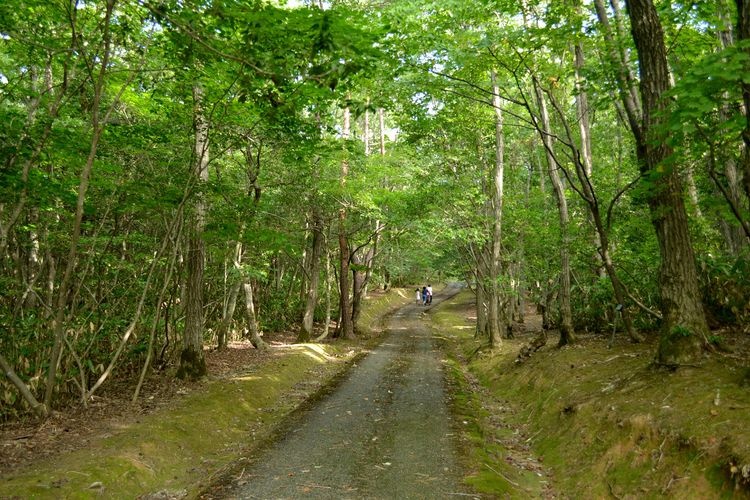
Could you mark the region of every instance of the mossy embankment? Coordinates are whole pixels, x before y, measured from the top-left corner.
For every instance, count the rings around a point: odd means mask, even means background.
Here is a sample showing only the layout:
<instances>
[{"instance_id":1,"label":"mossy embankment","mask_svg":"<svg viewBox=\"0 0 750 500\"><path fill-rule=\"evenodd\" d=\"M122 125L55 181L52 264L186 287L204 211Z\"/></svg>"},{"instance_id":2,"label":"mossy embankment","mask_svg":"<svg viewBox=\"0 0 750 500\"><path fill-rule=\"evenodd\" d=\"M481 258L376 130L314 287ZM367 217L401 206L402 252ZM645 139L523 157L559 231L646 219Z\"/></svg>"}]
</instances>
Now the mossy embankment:
<instances>
[{"instance_id":1,"label":"mossy embankment","mask_svg":"<svg viewBox=\"0 0 750 500\"><path fill-rule=\"evenodd\" d=\"M454 406L464 424L466 455L472 473L466 479L479 491L503 497L539 497L550 491L568 498L750 498L750 390L741 383L749 360L729 355L711 354L699 366L682 368L674 372L653 369L654 344L620 343L608 350L606 338L581 336L579 344L559 349L553 337L544 348L523 363L515 364L517 352L532 337L529 333L507 341L495 352L476 352L479 342L474 339L473 295L464 292L451 302L440 306L432 315L435 334L448 354L451 377L457 391Z\"/></svg>"},{"instance_id":2,"label":"mossy embankment","mask_svg":"<svg viewBox=\"0 0 750 500\"><path fill-rule=\"evenodd\" d=\"M310 344L297 344L272 347L272 355L257 364L241 367L229 377L204 382L167 407L147 415L134 415L132 420L123 421L103 435L93 436L86 446L69 453L61 453L3 477L0 481L0 498L133 498L142 497L177 498L193 496L231 463L264 443L285 418L308 399L325 390L325 386L342 374L373 340L382 317L411 300L411 295L395 288L388 293L375 294L366 301L358 329L366 340Z\"/></svg>"}]
</instances>

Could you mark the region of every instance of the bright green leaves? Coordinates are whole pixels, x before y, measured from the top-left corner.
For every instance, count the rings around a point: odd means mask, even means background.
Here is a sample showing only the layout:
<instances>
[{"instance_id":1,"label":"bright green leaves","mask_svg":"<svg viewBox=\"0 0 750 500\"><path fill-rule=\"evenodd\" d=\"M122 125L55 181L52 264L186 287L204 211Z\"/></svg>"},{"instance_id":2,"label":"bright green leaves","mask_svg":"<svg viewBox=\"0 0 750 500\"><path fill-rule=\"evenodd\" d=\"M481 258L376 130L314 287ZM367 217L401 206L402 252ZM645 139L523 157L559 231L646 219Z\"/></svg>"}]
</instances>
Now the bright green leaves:
<instances>
[{"instance_id":1,"label":"bright green leaves","mask_svg":"<svg viewBox=\"0 0 750 500\"><path fill-rule=\"evenodd\" d=\"M733 46L719 52L708 54L696 63L677 83L670 95L676 100L670 118L669 128L673 132L680 132L684 135L695 134L703 135L728 134L738 134L742 127L743 116L736 110L736 103L741 100L741 84L750 82L750 55L740 46Z\"/></svg>"}]
</instances>

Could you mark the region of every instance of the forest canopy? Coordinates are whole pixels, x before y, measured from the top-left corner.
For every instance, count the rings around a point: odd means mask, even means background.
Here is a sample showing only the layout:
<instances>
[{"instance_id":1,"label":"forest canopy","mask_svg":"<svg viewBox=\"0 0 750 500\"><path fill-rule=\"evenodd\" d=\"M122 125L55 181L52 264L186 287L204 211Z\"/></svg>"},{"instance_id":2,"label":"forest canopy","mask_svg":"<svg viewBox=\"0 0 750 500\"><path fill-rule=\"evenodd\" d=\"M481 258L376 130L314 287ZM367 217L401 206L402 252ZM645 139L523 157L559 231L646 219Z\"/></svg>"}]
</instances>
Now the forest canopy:
<instances>
[{"instance_id":1,"label":"forest canopy","mask_svg":"<svg viewBox=\"0 0 750 500\"><path fill-rule=\"evenodd\" d=\"M33 412L42 415L73 399L85 404L110 378L137 378L134 400L148 374L197 378L205 374L204 346L222 348L242 337L264 350L263 331L295 330L299 341L354 337L366 290L462 280L476 293L477 334L495 349L534 304L562 345L576 342L576 332L626 335L634 342L658 336L655 364L676 368L723 346L722 331L747 335L750 219L750 1L687 2L652 0L489 0L293 1L6 0L0 9L0 362L7 378L0 382L0 420Z\"/></svg>"}]
</instances>

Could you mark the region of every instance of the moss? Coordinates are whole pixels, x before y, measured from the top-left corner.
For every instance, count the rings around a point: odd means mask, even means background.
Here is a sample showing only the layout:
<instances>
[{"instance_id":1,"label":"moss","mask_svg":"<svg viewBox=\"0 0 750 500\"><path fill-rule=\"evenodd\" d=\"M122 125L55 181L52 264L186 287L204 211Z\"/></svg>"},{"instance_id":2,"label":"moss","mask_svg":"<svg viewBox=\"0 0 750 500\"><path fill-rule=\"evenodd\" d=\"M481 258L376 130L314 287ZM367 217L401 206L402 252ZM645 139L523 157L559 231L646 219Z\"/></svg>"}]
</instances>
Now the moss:
<instances>
[{"instance_id":1,"label":"moss","mask_svg":"<svg viewBox=\"0 0 750 500\"><path fill-rule=\"evenodd\" d=\"M176 377L180 379L197 380L206 375L207 373L207 368L205 358L202 352L192 348L182 350L180 357L180 364L176 374Z\"/></svg>"},{"instance_id":2,"label":"moss","mask_svg":"<svg viewBox=\"0 0 750 500\"><path fill-rule=\"evenodd\" d=\"M228 381L218 381L207 384L204 390L185 397L179 405L165 413L157 413L144 418L140 422L127 424L110 436L89 447L41 465L37 468L8 478L0 488L0 497L11 494L23 497L39 495L46 491L55 497L87 497L93 493L106 497L135 497L144 492L166 489L191 490L199 487L199 478L210 476L212 470L237 458L246 446L238 443L252 443L259 440L297 404L300 400L284 399L283 395L289 392L314 369L320 367L321 361L298 349L274 360L257 373L239 375ZM90 488L93 483L103 487Z\"/></svg>"},{"instance_id":3,"label":"moss","mask_svg":"<svg viewBox=\"0 0 750 500\"><path fill-rule=\"evenodd\" d=\"M135 498L159 492L162 497L195 496L205 485L200 482L210 478L269 439L288 415L321 386L308 383L315 380L322 384L333 379L345 370L347 363L361 347L348 343L339 342L334 344L301 344L275 348L271 360L247 368L228 379L208 381L198 390L186 395L172 407L122 424L108 436L92 439L92 444L83 449L38 463L32 468L5 476L0 483L0 498ZM400 296L396 290L386 300L374 299L364 306L370 320L377 321L383 313L396 307Z\"/></svg>"},{"instance_id":4,"label":"moss","mask_svg":"<svg viewBox=\"0 0 750 500\"><path fill-rule=\"evenodd\" d=\"M581 335L576 345L559 349L548 345L520 366L512 363L526 336L504 342L501 353L469 359L462 356L476 346L468 311L472 297L464 297L463 307L448 307L435 316L445 348L462 361L468 376L484 387L478 389L458 388L463 391L484 391L481 397L484 406L495 402L512 409L502 414L502 424L523 433L534 452L551 473L555 490L570 498L663 498L748 498L750 493L747 485L734 483L728 457L734 457L732 463L750 464L750 394L737 382L745 376L743 361L720 356L702 359L700 368L686 367L674 372L650 370L656 345L650 344L619 344L608 350L605 338ZM481 451L467 452L475 470L481 469L491 447L484 441L474 442ZM506 497L505 485L485 482L482 473L469 479L480 488L497 488L495 495ZM699 336L676 331L674 341L695 341ZM490 420L482 424L484 436L492 435L491 427L497 425ZM512 479L515 472L498 469Z\"/></svg>"},{"instance_id":5,"label":"moss","mask_svg":"<svg viewBox=\"0 0 750 500\"><path fill-rule=\"evenodd\" d=\"M492 425L491 421L498 416L484 406L484 395L475 390L476 379L465 370L464 355L474 349L463 349L454 342L453 332L474 332L466 324L466 318L460 315L461 299L466 300L467 295L462 293L457 301L439 304L432 313L433 334L442 346L448 357L445 363L448 384L451 388L451 410L457 423L456 433L461 436L462 460L467 474L463 481L477 492L495 497L524 499L531 497L541 497L545 486L538 475L532 470L522 470L511 465L519 451L510 449L503 444L511 438L512 430ZM493 358L489 357L482 360L488 362Z\"/></svg>"}]
</instances>

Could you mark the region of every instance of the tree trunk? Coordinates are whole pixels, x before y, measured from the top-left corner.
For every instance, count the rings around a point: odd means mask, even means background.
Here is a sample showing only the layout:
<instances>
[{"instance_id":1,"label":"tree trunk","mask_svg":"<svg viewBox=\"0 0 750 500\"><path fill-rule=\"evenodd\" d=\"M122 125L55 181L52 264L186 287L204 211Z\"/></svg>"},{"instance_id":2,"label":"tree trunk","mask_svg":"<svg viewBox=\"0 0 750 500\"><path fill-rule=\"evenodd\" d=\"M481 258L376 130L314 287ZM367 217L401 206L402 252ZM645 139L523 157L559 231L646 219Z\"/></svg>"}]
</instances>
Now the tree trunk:
<instances>
[{"instance_id":1,"label":"tree trunk","mask_svg":"<svg viewBox=\"0 0 750 500\"><path fill-rule=\"evenodd\" d=\"M620 96L628 123L634 132L640 130L641 106L638 96L636 80L630 68L628 52L623 49L623 44L617 39L609 21L603 0L594 0L597 16L602 27L607 49L611 60L617 62L616 78L618 79ZM616 31L620 36L621 26L620 12L617 3L614 4L616 23Z\"/></svg>"},{"instance_id":2,"label":"tree trunk","mask_svg":"<svg viewBox=\"0 0 750 500\"><path fill-rule=\"evenodd\" d=\"M339 337L346 339L354 338L354 327L351 315L349 274L350 276L350 253L346 227L347 213L345 206L343 204L339 210L339 232L338 236L340 256L340 270L339 279L340 301L340 310L339 314L341 319L337 332ZM342 134L344 141L348 141L350 134L350 111L348 107L344 109ZM348 160L344 160L341 165L340 184L343 191L345 186L349 168Z\"/></svg>"},{"instance_id":3,"label":"tree trunk","mask_svg":"<svg viewBox=\"0 0 750 500\"><path fill-rule=\"evenodd\" d=\"M205 375L207 371L203 349L203 330L204 326L203 309L203 280L205 257L205 244L203 234L207 207L200 187L208 181L209 139L209 125L204 113L203 105L204 93L200 84L193 84L194 112L194 134L195 132L193 176L198 187L193 224L188 240L187 257L187 275L185 289L185 326L183 340L183 348L180 355L180 364L176 374L178 378L196 379Z\"/></svg>"},{"instance_id":4,"label":"tree trunk","mask_svg":"<svg viewBox=\"0 0 750 500\"><path fill-rule=\"evenodd\" d=\"M572 321L570 281L569 237L568 233L569 219L568 208L562 180L559 173L553 152L552 135L548 111L545 99L538 81L534 77L534 89L538 103L541 120L541 127L539 131L546 151L548 174L551 181L557 202L561 236L560 255L559 295L560 321L559 327L560 335L558 345L561 346L572 343L575 339Z\"/></svg>"},{"instance_id":5,"label":"tree trunk","mask_svg":"<svg viewBox=\"0 0 750 500\"><path fill-rule=\"evenodd\" d=\"M227 299L227 304L217 334L217 345L218 349L225 349L228 344L229 332L236 307L237 300L239 295L239 291L241 287L241 282L235 278L236 281L231 284L229 293Z\"/></svg>"},{"instance_id":6,"label":"tree trunk","mask_svg":"<svg viewBox=\"0 0 750 500\"><path fill-rule=\"evenodd\" d=\"M575 138L564 112L554 96L550 92L549 97L565 130L566 135L568 139L567 146L570 150L570 155L575 166L576 176L580 184L580 188L576 190L588 207L588 214L590 221L594 224L598 253L603 266L611 281L616 301L623 306L622 315L626 330L632 342L641 342L645 339L634 330L630 313L625 301L626 292L624 287L617 275L611 257L608 229L604 224L601 216L600 207L591 178L591 170L582 159L585 155L581 152L576 144Z\"/></svg>"},{"instance_id":7,"label":"tree trunk","mask_svg":"<svg viewBox=\"0 0 750 500\"><path fill-rule=\"evenodd\" d=\"M309 275L309 285L306 298L305 307L301 329L297 337L298 342L308 342L312 339L314 318L314 314L318 300L318 293L320 269L322 247L324 240L322 228L323 221L319 214L319 210L317 206L313 208L313 227L312 246L310 258Z\"/></svg>"},{"instance_id":8,"label":"tree trunk","mask_svg":"<svg viewBox=\"0 0 750 500\"><path fill-rule=\"evenodd\" d=\"M477 280L475 293L476 297L477 323L476 321L476 337L481 338L487 336L489 328L488 325L487 316L486 297L483 273L478 271L476 274L476 280Z\"/></svg>"},{"instance_id":9,"label":"tree trunk","mask_svg":"<svg viewBox=\"0 0 750 500\"><path fill-rule=\"evenodd\" d=\"M380 243L380 234L383 228L379 219L374 220L374 235L372 244L365 257L366 263L366 267L364 283L363 297L367 299L369 286L371 284L372 276L375 266L375 259L378 254Z\"/></svg>"},{"instance_id":10,"label":"tree trunk","mask_svg":"<svg viewBox=\"0 0 750 500\"><path fill-rule=\"evenodd\" d=\"M742 132L742 138L744 146L740 163L743 176L743 185L746 196L750 199L750 84L745 77L740 82L740 87L742 94L745 118L745 127ZM750 0L735 0L737 11L737 25L736 32L739 43L750 41ZM745 45L743 51L750 57L750 47Z\"/></svg>"},{"instance_id":11,"label":"tree trunk","mask_svg":"<svg viewBox=\"0 0 750 500\"><path fill-rule=\"evenodd\" d=\"M94 96L91 108L92 112L91 120L92 130L92 136L87 160L80 174L78 189L76 208L66 264L62 279L58 290L52 323L53 337L53 346L49 362L45 390L44 403L47 413L51 410L52 401L56 385L57 372L61 357L66 334L65 319L65 313L67 308L71 281L78 262L78 245L81 237L84 206L95 159L98 151L98 146L106 125L108 116L114 108L117 98L110 106L104 118L100 113L100 107L103 93L105 89L105 77L109 69L111 39L109 30L111 18L114 7L114 0L108 0L106 7L106 14L104 22L104 45L99 72L94 83Z\"/></svg>"},{"instance_id":12,"label":"tree trunk","mask_svg":"<svg viewBox=\"0 0 750 500\"><path fill-rule=\"evenodd\" d=\"M43 404L38 402L27 386L15 373L6 359L0 353L0 367L4 373L15 387L16 387L23 398L29 405L37 416L42 417L46 417L49 413L46 406Z\"/></svg>"},{"instance_id":13,"label":"tree trunk","mask_svg":"<svg viewBox=\"0 0 750 500\"><path fill-rule=\"evenodd\" d=\"M258 349L263 350L268 349L268 345L262 340L260 330L258 326L254 302L252 283L248 277L243 277L242 285L245 295L245 315L247 332L253 346Z\"/></svg>"},{"instance_id":14,"label":"tree trunk","mask_svg":"<svg viewBox=\"0 0 750 500\"><path fill-rule=\"evenodd\" d=\"M370 102L368 97L366 104L364 118L363 134L364 152L365 156L370 156L370 119L369 108Z\"/></svg>"},{"instance_id":15,"label":"tree trunk","mask_svg":"<svg viewBox=\"0 0 750 500\"><path fill-rule=\"evenodd\" d=\"M588 100L588 96L583 84L583 79L581 72L584 66L584 60L583 45L580 41L574 48L576 99L576 105L578 116L578 120L580 139L580 161L582 161L586 179L592 179L593 169L593 157L591 145L590 120L590 116ZM599 252L594 252L594 258L595 274L598 278L602 277L605 271L603 261ZM601 244L599 232L595 231L593 237L594 248L601 248ZM589 219L592 220L592 215L589 211Z\"/></svg>"},{"instance_id":16,"label":"tree trunk","mask_svg":"<svg viewBox=\"0 0 750 500\"><path fill-rule=\"evenodd\" d=\"M674 154L664 137L663 126L669 101L663 96L670 86L669 71L662 27L652 0L628 0L632 34L639 56L641 100L643 104L643 118L640 134L636 134L637 142L636 152L642 173L653 186L650 190L649 206L660 249L661 261L659 279L663 322L656 362L666 365L677 365L696 362L700 355L702 342L709 332L701 300L683 196L683 188L677 171L666 161Z\"/></svg>"},{"instance_id":17,"label":"tree trunk","mask_svg":"<svg viewBox=\"0 0 750 500\"><path fill-rule=\"evenodd\" d=\"M496 72L492 70L491 79L493 90L492 102L495 114L495 160L492 174L491 211L492 222L491 249L489 264L490 295L489 300L489 337L491 347L499 347L502 343L502 337L507 325L507 312L504 307L507 302L500 292L499 281L502 270L500 260L502 244L502 229L504 174L504 146L502 106Z\"/></svg>"},{"instance_id":18,"label":"tree trunk","mask_svg":"<svg viewBox=\"0 0 750 500\"><path fill-rule=\"evenodd\" d=\"M331 264L330 253L326 247L325 256L325 312L326 314L323 327L323 331L320 336L315 339L318 341L327 338L329 334L332 311L331 288ZM328 239L326 236L326 242Z\"/></svg>"},{"instance_id":19,"label":"tree trunk","mask_svg":"<svg viewBox=\"0 0 750 500\"><path fill-rule=\"evenodd\" d=\"M363 269L369 260L367 255L362 256L363 248L352 254L351 259L353 265L352 270L352 287L353 291L352 300L352 323L356 326L360 315L365 294L367 273Z\"/></svg>"},{"instance_id":20,"label":"tree trunk","mask_svg":"<svg viewBox=\"0 0 750 500\"><path fill-rule=\"evenodd\" d=\"M740 227L730 224L721 216L720 221L727 248L733 256L738 256L743 248L747 248L748 242L747 230L743 229L749 224L741 215L744 207L748 207L748 198L744 190L737 162L733 152L729 152L721 155L719 159L723 161L725 178L727 189L723 189L714 175L714 159L709 157L709 172L729 204L732 212L738 220ZM718 32L718 37L723 50L734 45L734 34L732 30L730 7L728 0L721 0L717 5L717 14L724 26ZM729 103L729 91L724 93L726 102L719 110L720 118L725 122L731 120L734 112ZM746 148L743 140L738 160L743 161Z\"/></svg>"}]
</instances>

